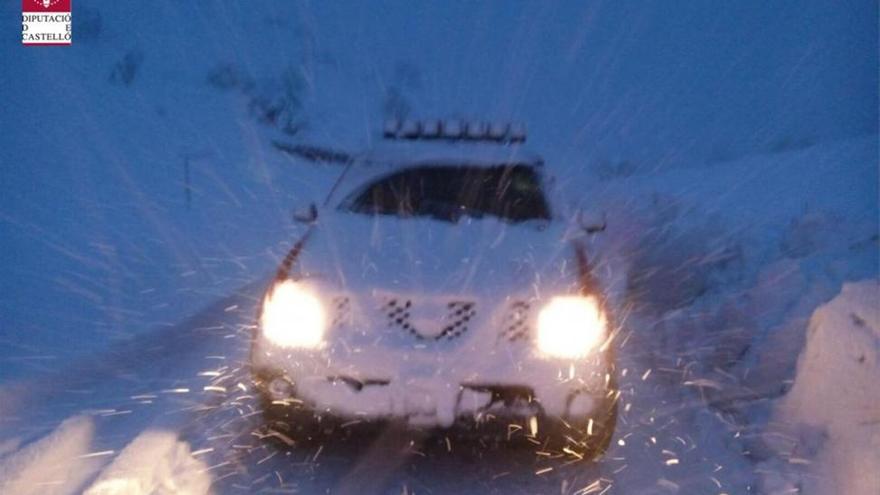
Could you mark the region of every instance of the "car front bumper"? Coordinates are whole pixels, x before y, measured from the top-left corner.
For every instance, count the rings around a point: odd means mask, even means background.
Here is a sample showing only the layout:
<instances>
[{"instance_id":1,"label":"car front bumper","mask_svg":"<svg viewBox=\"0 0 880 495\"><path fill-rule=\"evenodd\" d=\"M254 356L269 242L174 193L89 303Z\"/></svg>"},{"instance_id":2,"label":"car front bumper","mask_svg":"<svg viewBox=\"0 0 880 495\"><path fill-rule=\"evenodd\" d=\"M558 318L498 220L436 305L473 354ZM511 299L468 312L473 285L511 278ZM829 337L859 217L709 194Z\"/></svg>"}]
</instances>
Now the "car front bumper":
<instances>
[{"instance_id":1,"label":"car front bumper","mask_svg":"<svg viewBox=\"0 0 880 495\"><path fill-rule=\"evenodd\" d=\"M376 346L368 348L350 348L343 343L317 350L282 349L257 335L253 343L251 364L256 384L268 398L277 403L293 400L317 413L352 419L405 419L410 425L449 427L457 421L480 421L497 416L527 418L545 416L568 420L583 420L613 399L614 385L612 355L607 350L576 361L553 359L540 356L524 342L515 346L504 343L494 347L464 345L445 349L417 346L405 349Z\"/></svg>"}]
</instances>

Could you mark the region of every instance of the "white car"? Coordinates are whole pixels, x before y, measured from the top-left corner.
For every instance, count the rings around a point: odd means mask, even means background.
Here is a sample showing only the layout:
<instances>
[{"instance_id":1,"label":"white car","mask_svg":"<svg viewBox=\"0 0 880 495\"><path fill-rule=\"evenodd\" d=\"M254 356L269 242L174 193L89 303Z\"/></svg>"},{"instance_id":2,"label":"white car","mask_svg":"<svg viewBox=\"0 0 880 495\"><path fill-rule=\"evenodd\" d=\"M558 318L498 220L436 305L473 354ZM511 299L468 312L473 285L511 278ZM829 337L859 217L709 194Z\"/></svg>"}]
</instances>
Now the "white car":
<instances>
[{"instance_id":1,"label":"white car","mask_svg":"<svg viewBox=\"0 0 880 495\"><path fill-rule=\"evenodd\" d=\"M255 384L273 413L297 418L288 425L308 435L319 424L349 425L363 421L399 420L415 428L447 428L457 425L524 436L545 444L602 453L616 425L617 399L613 345L617 331L612 308L616 306L605 287L624 275L598 256L604 224L562 217L550 194L541 159L525 152L519 139L444 139L436 133L434 139L395 139L358 156L335 156L346 164L329 197L295 216L309 227L285 258L264 296L253 339L251 361Z\"/></svg>"}]
</instances>

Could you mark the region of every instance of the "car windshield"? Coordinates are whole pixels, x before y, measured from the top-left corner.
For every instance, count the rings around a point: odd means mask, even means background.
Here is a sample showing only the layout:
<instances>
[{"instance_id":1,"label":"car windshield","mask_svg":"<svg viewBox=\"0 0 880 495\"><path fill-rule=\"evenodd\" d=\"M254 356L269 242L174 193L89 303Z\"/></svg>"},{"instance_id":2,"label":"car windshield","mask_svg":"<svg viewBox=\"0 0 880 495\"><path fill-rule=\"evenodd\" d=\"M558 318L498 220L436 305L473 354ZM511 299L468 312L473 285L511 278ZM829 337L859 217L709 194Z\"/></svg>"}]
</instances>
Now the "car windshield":
<instances>
[{"instance_id":1,"label":"car windshield","mask_svg":"<svg viewBox=\"0 0 880 495\"><path fill-rule=\"evenodd\" d=\"M519 164L490 166L473 166L425 165L412 167L386 176L360 189L343 201L341 208L354 212L372 215L394 215L402 217L428 217L445 221L456 222L463 216L478 218L489 215L511 222L550 219L550 214L537 172L531 166Z\"/></svg>"}]
</instances>

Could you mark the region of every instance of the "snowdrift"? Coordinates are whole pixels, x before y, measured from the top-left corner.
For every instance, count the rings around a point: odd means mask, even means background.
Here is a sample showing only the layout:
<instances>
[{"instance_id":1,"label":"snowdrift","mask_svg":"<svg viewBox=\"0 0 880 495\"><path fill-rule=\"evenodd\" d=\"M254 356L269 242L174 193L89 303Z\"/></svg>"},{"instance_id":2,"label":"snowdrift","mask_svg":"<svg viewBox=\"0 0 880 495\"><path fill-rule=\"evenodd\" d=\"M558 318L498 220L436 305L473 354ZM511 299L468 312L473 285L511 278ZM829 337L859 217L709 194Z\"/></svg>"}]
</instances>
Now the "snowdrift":
<instances>
[{"instance_id":1,"label":"snowdrift","mask_svg":"<svg viewBox=\"0 0 880 495\"><path fill-rule=\"evenodd\" d=\"M207 471L207 466L192 456L191 449L187 443L179 441L175 433L166 431L146 431L133 441L118 456L110 466L103 471L97 481L83 493L87 495L137 495L160 494L201 495L209 492L211 478Z\"/></svg>"},{"instance_id":2,"label":"snowdrift","mask_svg":"<svg viewBox=\"0 0 880 495\"><path fill-rule=\"evenodd\" d=\"M203 495L209 493L212 480L207 465L195 457L188 443L179 440L177 433L161 430L147 430L139 435L117 454L113 450L93 452L95 427L93 418L85 415L70 418L49 434L18 451L0 458L0 495L70 495L76 493L91 495L145 495L152 494ZM115 454L115 458L84 491L80 492L83 486L93 479L110 456Z\"/></svg>"},{"instance_id":3,"label":"snowdrift","mask_svg":"<svg viewBox=\"0 0 880 495\"><path fill-rule=\"evenodd\" d=\"M101 461L89 451L93 438L95 429L92 419L86 416L76 416L65 421L49 434L18 451L0 458L0 495L66 495L76 493L77 487L81 485L97 471Z\"/></svg>"},{"instance_id":4,"label":"snowdrift","mask_svg":"<svg viewBox=\"0 0 880 495\"><path fill-rule=\"evenodd\" d=\"M880 380L880 280L869 280L845 285L838 296L815 311L810 320L806 345L798 361L796 377L792 389L776 406L767 440L779 454L778 465L787 461L788 465L771 466L765 480L768 494L791 490L806 494L846 493L852 495L871 495L880 493L880 389L877 384Z\"/></svg>"}]
</instances>

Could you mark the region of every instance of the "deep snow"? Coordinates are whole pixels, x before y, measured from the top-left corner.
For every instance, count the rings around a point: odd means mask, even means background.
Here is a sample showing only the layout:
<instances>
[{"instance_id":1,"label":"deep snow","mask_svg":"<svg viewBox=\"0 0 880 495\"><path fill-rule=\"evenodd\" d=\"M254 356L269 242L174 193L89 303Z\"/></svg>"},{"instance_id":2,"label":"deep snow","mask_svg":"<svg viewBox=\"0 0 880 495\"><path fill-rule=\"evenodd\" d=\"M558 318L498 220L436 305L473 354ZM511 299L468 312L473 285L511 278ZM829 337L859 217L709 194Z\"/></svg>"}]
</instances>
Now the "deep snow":
<instances>
[{"instance_id":1,"label":"deep snow","mask_svg":"<svg viewBox=\"0 0 880 495\"><path fill-rule=\"evenodd\" d=\"M766 215L760 223L742 225L733 217L709 223L714 217L697 213L700 203L718 199L710 186L705 195L679 195L678 212L658 215L653 193L663 191L662 174L658 174L641 206L631 205L631 217L642 221L622 224L635 237L627 252L644 267L638 272L648 277L631 286L629 332L619 358L625 373L621 381L623 412L613 448L600 464L558 465L528 451L497 455L459 439L452 439L452 454L431 444L408 446L389 438L364 451L349 444L278 448L288 439L261 439L259 408L250 394L246 372L247 336L264 281L245 287L186 321L154 334L148 333L48 381L37 379L3 387L4 441L11 446L0 462L9 467L28 457L41 466L45 457L21 452L41 452L38 439L62 419L83 411L96 423L94 436L68 441L83 453L97 454L104 468L144 431L177 432L182 445L208 466L215 492L285 489L315 492L357 493L359 489L380 493L416 492L597 493L609 487L616 493L745 493L752 489L765 494L792 487L802 474L787 467L802 458L774 445L767 420L785 406L773 406L794 379L795 360L807 336L806 320L816 306L839 291L839 281L876 274L876 235L857 229L873 207L869 200L853 201L851 196L825 209L826 215L854 220L814 225L814 249L791 254L783 241L789 234L781 231L778 244L748 245L754 229L798 227L799 210L790 210L794 217ZM870 171L878 143L873 137L767 158L767 165L782 163L801 174L798 179L839 198L854 190L846 180L837 191L818 157ZM821 457L811 460L810 474L832 468ZM649 289L654 285L667 288L660 302ZM780 172L776 187L787 188L786 174ZM834 427L848 431L849 420L843 417ZM751 261L750 249L758 250L763 262ZM757 158L730 166L750 168ZM82 455L61 456L67 462L78 462ZM863 295L862 303L870 312L872 299ZM172 481L155 481L150 470L145 485ZM57 484L62 494L75 482ZM203 469L176 475L198 477ZM89 476L90 484L99 476L93 466ZM830 361L819 366L844 370ZM705 235L710 226L723 236ZM51 450L59 439L47 436ZM182 465L199 466L183 457ZM760 382L753 381L752 372L761 374Z\"/></svg>"},{"instance_id":2,"label":"deep snow","mask_svg":"<svg viewBox=\"0 0 880 495\"><path fill-rule=\"evenodd\" d=\"M288 213L326 189L327 174L295 168L269 144L293 126L307 142L353 150L370 146L386 114L524 121L529 125L529 140L582 202L597 180L690 165L706 169L692 188L739 157L802 148L821 142L877 133L876 3L865 0L776 3L772 9L758 1L709 6L681 5L673 9L655 3L451 4L400 5L393 1L356 5L270 3L259 8L230 1L132 3L77 1L72 48L27 50L14 42L0 44L0 91L4 100L0 210L0 274L3 377L56 368L107 343L175 321L273 267L292 236ZM17 39L18 3L1 4L3 39ZM748 171L760 181L760 169Z\"/></svg>"},{"instance_id":3,"label":"deep snow","mask_svg":"<svg viewBox=\"0 0 880 495\"><path fill-rule=\"evenodd\" d=\"M877 380L880 375L880 281L875 279L845 285L839 295L816 310L810 320L806 345L798 361L797 372L792 389L774 408L772 423L765 434L767 441L777 455L762 465L767 489L777 491L793 490L807 494L840 493L875 493L880 485L880 420L878 408L880 396Z\"/></svg>"},{"instance_id":4,"label":"deep snow","mask_svg":"<svg viewBox=\"0 0 880 495\"><path fill-rule=\"evenodd\" d=\"M129 477L141 487L200 486L208 474L217 493L298 488L303 493L484 493L776 493L800 484L821 494L846 489L874 494L875 482L847 457L865 446L877 418L843 414L829 419L802 398L851 377L843 359L812 360L811 338L854 328L830 323L851 304L853 288L813 315L848 282L878 277L877 5L873 2L741 2L715 6L619 3L521 4L268 4L261 8L229 1L112 3L78 0L74 6L74 46L66 49L24 49L12 41L1 43L0 236L0 493L75 493L101 482ZM476 446L399 445L393 437L361 450L345 445L282 449L264 439L243 366L256 302L267 278L298 234L289 211L325 194L339 170L333 164L303 168L273 146L273 141L315 143L352 151L370 147L385 115L517 119L529 124L529 146L544 156L566 202L605 209L635 271L626 291L630 333L621 354L624 411L612 451L600 464L552 465L528 451L492 456ZM2 39L17 40L18 3L0 4ZM830 382L800 377L828 367ZM158 469L131 473L146 458ZM826 400L870 399L851 394Z\"/></svg>"}]
</instances>

